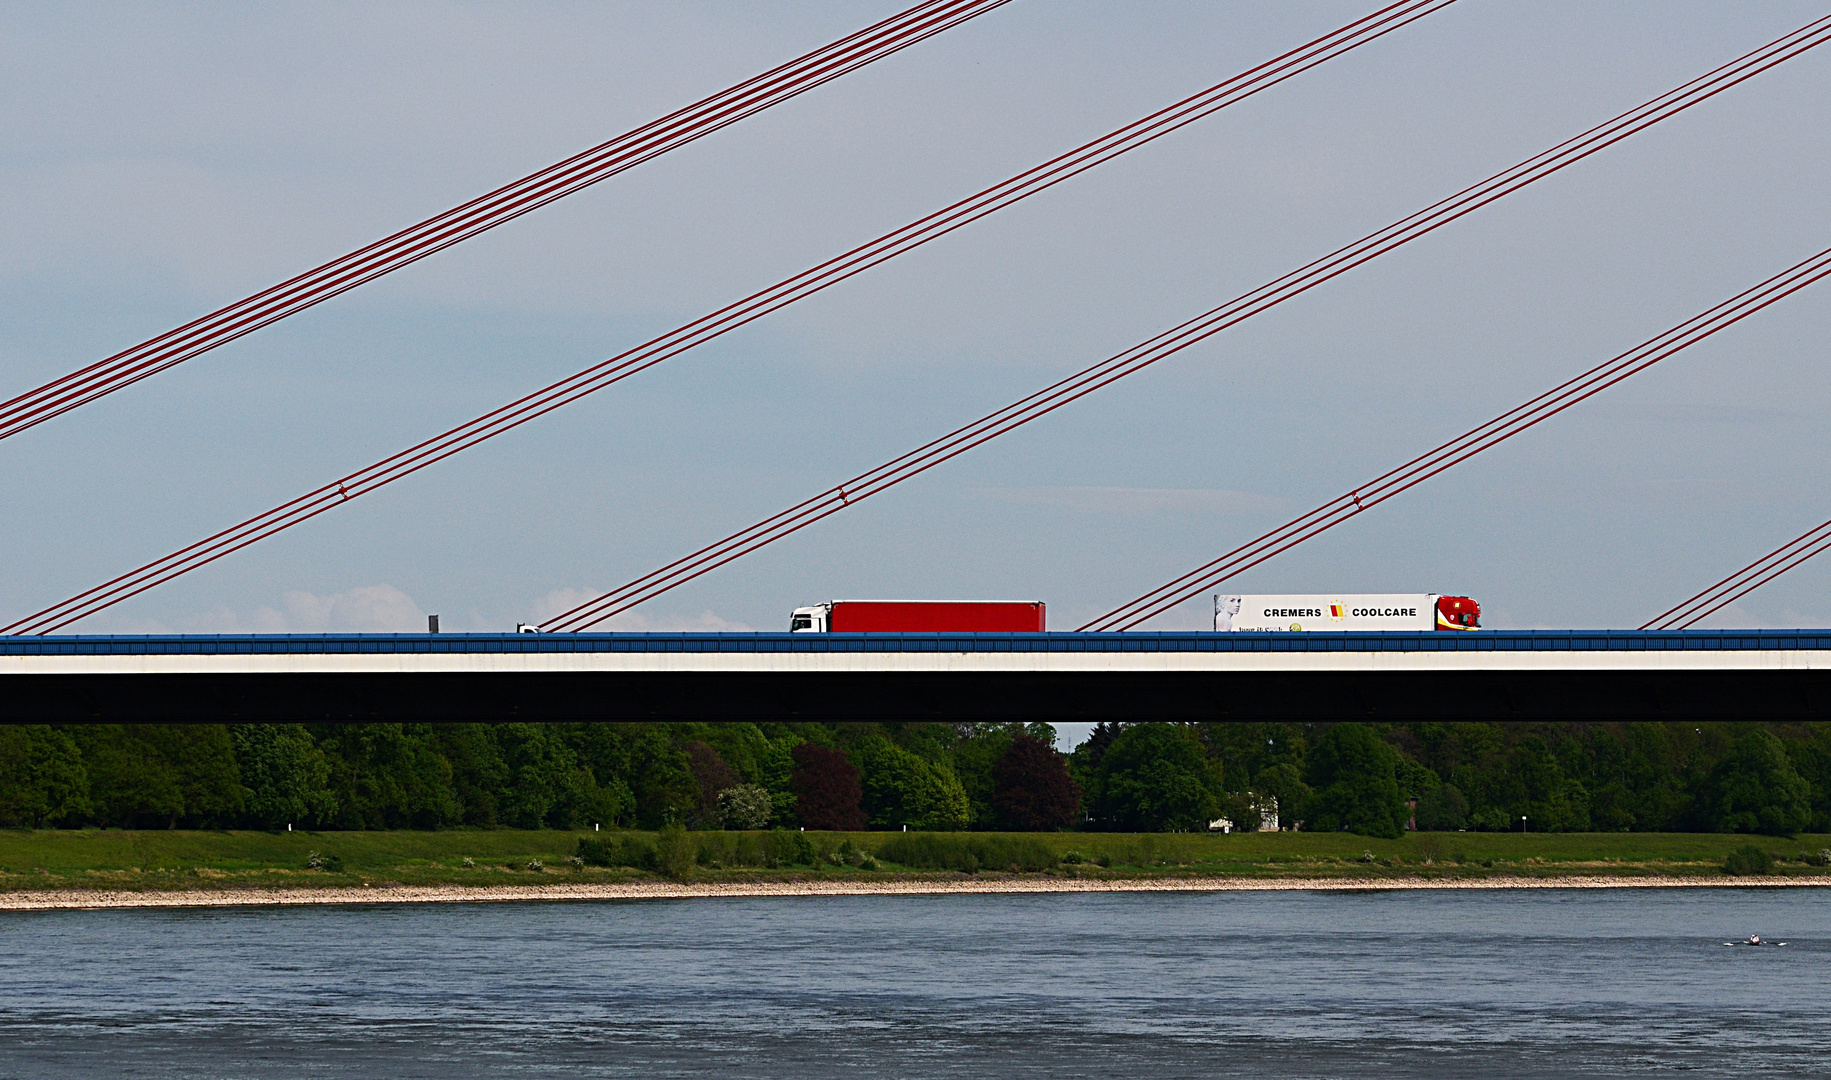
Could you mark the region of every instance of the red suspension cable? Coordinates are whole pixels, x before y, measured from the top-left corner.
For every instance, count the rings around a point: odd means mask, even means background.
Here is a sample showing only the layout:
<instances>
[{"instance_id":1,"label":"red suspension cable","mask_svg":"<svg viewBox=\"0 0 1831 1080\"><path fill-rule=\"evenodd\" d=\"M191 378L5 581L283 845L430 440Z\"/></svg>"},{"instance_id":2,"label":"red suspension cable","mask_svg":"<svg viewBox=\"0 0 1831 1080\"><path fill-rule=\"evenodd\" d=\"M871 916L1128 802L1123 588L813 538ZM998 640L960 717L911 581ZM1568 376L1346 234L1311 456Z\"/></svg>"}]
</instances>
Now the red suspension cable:
<instances>
[{"instance_id":1,"label":"red suspension cable","mask_svg":"<svg viewBox=\"0 0 1831 1080\"><path fill-rule=\"evenodd\" d=\"M1831 521L1827 521L1771 552L1728 577L1642 625L1640 629L1685 629L1807 561L1831 546Z\"/></svg>"},{"instance_id":2,"label":"red suspension cable","mask_svg":"<svg viewBox=\"0 0 1831 1080\"><path fill-rule=\"evenodd\" d=\"M1215 309L820 494L566 612L546 624L551 630L580 631L748 554L1034 420L1412 240L1684 110L1831 38L1831 16L1827 16L1593 129Z\"/></svg>"},{"instance_id":3,"label":"red suspension cable","mask_svg":"<svg viewBox=\"0 0 1831 1080\"><path fill-rule=\"evenodd\" d=\"M957 25L1010 0L925 0L904 12L556 164L108 358L91 364L0 404L0 440L20 432L584 188Z\"/></svg>"},{"instance_id":4,"label":"red suspension cable","mask_svg":"<svg viewBox=\"0 0 1831 1080\"><path fill-rule=\"evenodd\" d=\"M47 633L291 527L576 400L1096 166L1443 7L1455 0L1401 0L1309 43L844 254L417 445L4 628L6 633Z\"/></svg>"},{"instance_id":5,"label":"red suspension cable","mask_svg":"<svg viewBox=\"0 0 1831 1080\"><path fill-rule=\"evenodd\" d=\"M1585 400L1831 274L1831 249L1827 249L1600 365L1401 466L1137 598L1079 628L1084 631L1128 630L1298 545Z\"/></svg>"}]
</instances>

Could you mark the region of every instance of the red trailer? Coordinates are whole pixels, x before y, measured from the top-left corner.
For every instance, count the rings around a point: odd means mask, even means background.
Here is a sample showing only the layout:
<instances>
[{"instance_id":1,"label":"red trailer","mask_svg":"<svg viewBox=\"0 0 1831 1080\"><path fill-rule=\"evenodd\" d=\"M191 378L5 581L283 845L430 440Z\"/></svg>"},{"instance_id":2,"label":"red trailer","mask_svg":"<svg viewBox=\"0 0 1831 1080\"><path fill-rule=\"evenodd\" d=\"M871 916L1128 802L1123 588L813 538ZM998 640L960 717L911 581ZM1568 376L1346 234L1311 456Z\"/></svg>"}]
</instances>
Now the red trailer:
<instances>
[{"instance_id":1,"label":"red trailer","mask_svg":"<svg viewBox=\"0 0 1831 1080\"><path fill-rule=\"evenodd\" d=\"M836 601L795 609L791 617L790 632L1043 632L1045 628L1045 604L1041 602Z\"/></svg>"}]
</instances>

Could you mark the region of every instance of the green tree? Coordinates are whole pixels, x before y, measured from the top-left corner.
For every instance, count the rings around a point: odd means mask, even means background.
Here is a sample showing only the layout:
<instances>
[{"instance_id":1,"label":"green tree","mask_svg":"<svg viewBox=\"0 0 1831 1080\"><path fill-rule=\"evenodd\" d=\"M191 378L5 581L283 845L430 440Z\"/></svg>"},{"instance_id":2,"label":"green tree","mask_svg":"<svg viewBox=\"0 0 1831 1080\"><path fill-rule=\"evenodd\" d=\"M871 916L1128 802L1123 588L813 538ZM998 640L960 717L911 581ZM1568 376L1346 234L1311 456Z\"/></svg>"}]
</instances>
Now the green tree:
<instances>
[{"instance_id":1,"label":"green tree","mask_svg":"<svg viewBox=\"0 0 1831 1080\"><path fill-rule=\"evenodd\" d=\"M1314 790L1301 812L1307 828L1319 831L1345 830L1365 835L1394 838L1400 835L1409 813L1397 776L1400 753L1362 723L1339 723L1329 728L1315 743L1308 756L1310 784Z\"/></svg>"},{"instance_id":2,"label":"green tree","mask_svg":"<svg viewBox=\"0 0 1831 1080\"><path fill-rule=\"evenodd\" d=\"M73 730L89 775L93 810L103 821L129 827L210 826L228 824L238 817L246 791L241 785L232 741L225 724L137 724L133 725L86 725Z\"/></svg>"},{"instance_id":3,"label":"green tree","mask_svg":"<svg viewBox=\"0 0 1831 1080\"><path fill-rule=\"evenodd\" d=\"M997 814L993 806L993 798L996 788L993 772L995 765L1011 747L1014 734L1023 732L1023 724L980 723L968 725L963 737L952 750L953 766L969 801L969 822L972 828L983 829L995 827Z\"/></svg>"},{"instance_id":4,"label":"green tree","mask_svg":"<svg viewBox=\"0 0 1831 1080\"><path fill-rule=\"evenodd\" d=\"M463 809L455 794L451 763L441 752L435 724L346 723L319 725L313 732L331 768L331 787L338 804L337 828L356 829L433 828L462 821Z\"/></svg>"},{"instance_id":5,"label":"green tree","mask_svg":"<svg viewBox=\"0 0 1831 1080\"><path fill-rule=\"evenodd\" d=\"M1262 797L1268 796L1276 800L1282 827L1288 827L1290 822L1297 819L1311 790L1304 781L1299 766L1289 760L1263 768L1252 780L1252 791Z\"/></svg>"},{"instance_id":6,"label":"green tree","mask_svg":"<svg viewBox=\"0 0 1831 1080\"><path fill-rule=\"evenodd\" d=\"M0 725L0 823L29 825L34 828L79 821L89 813L89 781L79 748L67 733L47 725Z\"/></svg>"},{"instance_id":7,"label":"green tree","mask_svg":"<svg viewBox=\"0 0 1831 1080\"><path fill-rule=\"evenodd\" d=\"M497 726L497 737L506 771L506 782L498 801L504 821L518 828L569 827L581 818L593 818L602 813L604 800L589 769L582 765L556 725L535 723L505 723Z\"/></svg>"},{"instance_id":8,"label":"green tree","mask_svg":"<svg viewBox=\"0 0 1831 1080\"><path fill-rule=\"evenodd\" d=\"M329 789L330 766L302 724L237 724L230 727L239 777L249 791L242 807L245 817L261 827L278 828L294 823L310 826L335 819L336 801Z\"/></svg>"},{"instance_id":9,"label":"green tree","mask_svg":"<svg viewBox=\"0 0 1831 1080\"><path fill-rule=\"evenodd\" d=\"M1810 787L1792 766L1784 743L1768 731L1754 730L1740 737L1710 772L1707 789L1702 800L1705 819L1711 829L1721 832L1751 832L1791 836L1804 829L1811 819Z\"/></svg>"},{"instance_id":10,"label":"green tree","mask_svg":"<svg viewBox=\"0 0 1831 1080\"><path fill-rule=\"evenodd\" d=\"M1455 785L1445 783L1429 789L1419 796L1415 813L1416 827L1422 831L1454 831L1465 828L1469 823L1469 805L1467 800Z\"/></svg>"},{"instance_id":11,"label":"green tree","mask_svg":"<svg viewBox=\"0 0 1831 1080\"><path fill-rule=\"evenodd\" d=\"M862 773L863 805L869 827L891 829L903 827L925 830L957 830L967 827L970 810L966 792L948 765L930 761L874 733L861 740L851 757Z\"/></svg>"},{"instance_id":12,"label":"green tree","mask_svg":"<svg viewBox=\"0 0 1831 1080\"><path fill-rule=\"evenodd\" d=\"M458 821L468 826L493 827L502 822L501 798L509 783L509 768L503 757L494 724L469 722L438 724L432 731L435 749L446 761L450 769L452 793L458 807Z\"/></svg>"},{"instance_id":13,"label":"green tree","mask_svg":"<svg viewBox=\"0 0 1831 1080\"><path fill-rule=\"evenodd\" d=\"M1100 755L1083 797L1094 822L1105 828L1126 831L1205 830L1219 812L1224 793L1221 764L1208 758L1200 735L1188 725L1160 722L1128 724L1118 729Z\"/></svg>"}]
</instances>

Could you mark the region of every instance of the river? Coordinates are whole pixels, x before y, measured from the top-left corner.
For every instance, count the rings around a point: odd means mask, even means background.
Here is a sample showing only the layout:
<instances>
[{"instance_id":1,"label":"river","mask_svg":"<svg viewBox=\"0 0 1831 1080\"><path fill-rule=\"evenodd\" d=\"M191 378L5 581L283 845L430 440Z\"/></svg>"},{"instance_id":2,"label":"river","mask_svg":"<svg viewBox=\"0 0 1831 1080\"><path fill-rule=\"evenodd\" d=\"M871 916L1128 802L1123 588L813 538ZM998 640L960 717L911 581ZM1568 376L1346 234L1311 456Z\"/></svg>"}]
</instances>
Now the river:
<instances>
[{"instance_id":1,"label":"river","mask_svg":"<svg viewBox=\"0 0 1831 1080\"><path fill-rule=\"evenodd\" d=\"M1615 1077L1683 1071L1697 1077L1828 1075L1831 1063L1831 892L1820 888L864 897L0 913L0 1076L245 1078L340 1077L1151 1077ZM1722 947L1752 932L1791 943L1781 948Z\"/></svg>"}]
</instances>

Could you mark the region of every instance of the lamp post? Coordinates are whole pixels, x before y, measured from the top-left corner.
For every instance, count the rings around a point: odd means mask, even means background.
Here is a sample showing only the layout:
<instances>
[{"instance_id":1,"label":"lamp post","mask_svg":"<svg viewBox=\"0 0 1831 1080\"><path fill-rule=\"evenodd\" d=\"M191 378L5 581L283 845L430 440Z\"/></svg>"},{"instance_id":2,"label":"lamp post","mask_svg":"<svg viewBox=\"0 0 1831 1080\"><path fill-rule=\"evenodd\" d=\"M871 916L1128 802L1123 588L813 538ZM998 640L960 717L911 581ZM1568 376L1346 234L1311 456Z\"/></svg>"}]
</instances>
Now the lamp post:
<instances>
[{"instance_id":1,"label":"lamp post","mask_svg":"<svg viewBox=\"0 0 1831 1080\"><path fill-rule=\"evenodd\" d=\"M1528 831L1527 822L1527 816L1522 815L1522 835Z\"/></svg>"}]
</instances>

